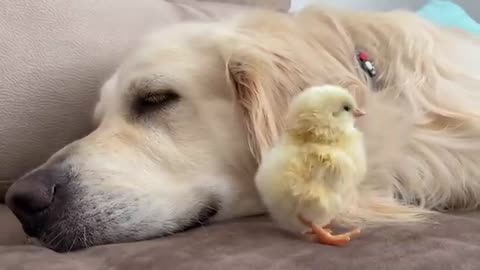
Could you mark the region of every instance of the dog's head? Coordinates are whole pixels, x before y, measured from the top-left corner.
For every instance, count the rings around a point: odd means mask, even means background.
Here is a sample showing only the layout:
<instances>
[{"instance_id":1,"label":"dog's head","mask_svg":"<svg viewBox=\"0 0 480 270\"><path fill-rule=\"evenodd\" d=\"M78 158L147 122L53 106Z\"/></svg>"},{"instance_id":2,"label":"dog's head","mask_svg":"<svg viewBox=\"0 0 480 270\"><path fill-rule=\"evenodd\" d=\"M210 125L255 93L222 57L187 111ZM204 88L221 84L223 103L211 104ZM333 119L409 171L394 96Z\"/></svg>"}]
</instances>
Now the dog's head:
<instances>
[{"instance_id":1,"label":"dog's head","mask_svg":"<svg viewBox=\"0 0 480 270\"><path fill-rule=\"evenodd\" d=\"M287 56L273 52L265 42L262 46L247 35L237 33L229 27L206 23L178 25L149 36L104 85L94 116L98 126L91 134L66 146L55 154L44 164L18 180L9 190L6 199L9 206L21 221L27 234L39 239L45 245L60 252L99 244L140 240L171 234L214 219L222 219L262 213L263 209L255 190L253 180L258 161L262 153L277 136L282 124L280 114L284 112L290 95L302 87L293 83L294 78L299 76Z\"/></svg>"}]
</instances>

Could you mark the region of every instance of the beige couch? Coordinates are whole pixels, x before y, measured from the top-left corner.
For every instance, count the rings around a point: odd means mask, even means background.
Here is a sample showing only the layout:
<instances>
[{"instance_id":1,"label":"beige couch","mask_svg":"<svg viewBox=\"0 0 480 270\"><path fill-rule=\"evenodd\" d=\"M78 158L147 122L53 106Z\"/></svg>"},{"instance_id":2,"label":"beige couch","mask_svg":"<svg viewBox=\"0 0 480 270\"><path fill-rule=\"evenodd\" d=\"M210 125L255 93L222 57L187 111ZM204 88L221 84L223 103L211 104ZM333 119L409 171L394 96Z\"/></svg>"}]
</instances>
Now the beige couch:
<instances>
[{"instance_id":1,"label":"beige couch","mask_svg":"<svg viewBox=\"0 0 480 270\"><path fill-rule=\"evenodd\" d=\"M154 28L189 19L206 20L239 12L248 7L202 1L118 0L0 0L0 181L1 191L11 181L42 162L62 146L88 133L91 129L90 116L97 97L97 89L142 34ZM476 213L455 216L443 215L436 226L397 227L366 231L361 237L345 248L334 248L301 241L282 233L264 217L242 219L222 224L216 224L161 239L133 243L99 246L69 254L58 254L44 248L22 245L24 238L19 225L6 208L0 205L0 269L80 269L126 269L286 269L399 269L480 269L480 215ZM269 8L287 9L288 0L230 0L229 2L257 4Z\"/></svg>"}]
</instances>

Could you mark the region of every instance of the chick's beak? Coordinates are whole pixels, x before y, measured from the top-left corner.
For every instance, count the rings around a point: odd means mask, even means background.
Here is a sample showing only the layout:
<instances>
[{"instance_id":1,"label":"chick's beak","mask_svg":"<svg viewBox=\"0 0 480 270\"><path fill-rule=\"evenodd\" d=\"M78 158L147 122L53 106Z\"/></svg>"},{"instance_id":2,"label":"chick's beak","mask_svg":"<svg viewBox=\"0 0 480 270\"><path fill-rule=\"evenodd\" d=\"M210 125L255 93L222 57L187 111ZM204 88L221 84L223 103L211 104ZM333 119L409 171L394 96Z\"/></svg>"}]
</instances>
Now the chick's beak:
<instances>
[{"instance_id":1,"label":"chick's beak","mask_svg":"<svg viewBox=\"0 0 480 270\"><path fill-rule=\"evenodd\" d=\"M357 118L365 115L366 113L363 111L357 108L353 110L353 116Z\"/></svg>"}]
</instances>

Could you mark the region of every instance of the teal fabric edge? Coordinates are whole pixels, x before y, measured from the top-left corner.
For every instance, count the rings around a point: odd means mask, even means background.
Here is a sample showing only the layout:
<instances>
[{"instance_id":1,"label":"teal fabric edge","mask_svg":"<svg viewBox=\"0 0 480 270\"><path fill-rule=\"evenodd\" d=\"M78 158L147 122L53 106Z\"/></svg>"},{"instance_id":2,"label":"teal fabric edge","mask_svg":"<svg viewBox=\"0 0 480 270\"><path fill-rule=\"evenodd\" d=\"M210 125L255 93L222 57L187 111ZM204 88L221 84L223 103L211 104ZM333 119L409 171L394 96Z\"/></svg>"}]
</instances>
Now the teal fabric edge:
<instances>
[{"instance_id":1,"label":"teal fabric edge","mask_svg":"<svg viewBox=\"0 0 480 270\"><path fill-rule=\"evenodd\" d=\"M459 28L471 33L476 34L480 34L480 24L475 21L462 7L450 1L442 0L432 0L417 11L418 15L442 27Z\"/></svg>"}]
</instances>

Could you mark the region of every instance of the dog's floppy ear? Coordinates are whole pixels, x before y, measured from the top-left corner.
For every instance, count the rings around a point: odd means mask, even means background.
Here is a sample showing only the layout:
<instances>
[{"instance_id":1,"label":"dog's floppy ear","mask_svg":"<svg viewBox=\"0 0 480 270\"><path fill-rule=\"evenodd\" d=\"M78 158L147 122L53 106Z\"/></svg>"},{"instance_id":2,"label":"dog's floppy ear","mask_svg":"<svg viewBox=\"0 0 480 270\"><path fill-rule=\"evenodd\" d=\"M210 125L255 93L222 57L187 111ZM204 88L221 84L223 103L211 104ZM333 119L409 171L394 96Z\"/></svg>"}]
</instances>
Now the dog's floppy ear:
<instances>
[{"instance_id":1,"label":"dog's floppy ear","mask_svg":"<svg viewBox=\"0 0 480 270\"><path fill-rule=\"evenodd\" d=\"M299 92L305 87L305 83L297 66L289 56L287 52L268 46L268 42L259 43L248 38L237 43L229 55L226 62L227 68L227 75L234 88L237 101L243 112L249 134L249 141L250 149L257 161L261 160L262 153L270 148L279 135L284 126L284 119L288 104L293 95Z\"/></svg>"},{"instance_id":2,"label":"dog's floppy ear","mask_svg":"<svg viewBox=\"0 0 480 270\"><path fill-rule=\"evenodd\" d=\"M115 89L117 86L117 74L113 74L103 85L100 90L100 96L98 101L95 107L93 115L93 125L98 126L101 122L104 116L104 110L106 105L104 103L108 101L108 100L112 100L111 97L114 93Z\"/></svg>"},{"instance_id":3,"label":"dog's floppy ear","mask_svg":"<svg viewBox=\"0 0 480 270\"><path fill-rule=\"evenodd\" d=\"M333 32L326 40L334 40L331 48L318 44L317 48L313 49L311 44L319 41L313 40L307 42L303 41L301 36L293 35L295 29L285 30L285 35L279 35L272 33L265 34L260 31L250 30L239 31L228 36L227 41L222 40L223 47L222 53L227 65L227 76L234 88L237 101L243 111L249 134L250 148L256 159L260 161L263 153L270 148L277 139L285 124L285 118L289 103L292 97L311 85L334 84L346 87L356 97L359 104L363 105L368 88L356 75L349 65L353 65L354 49L349 47L348 42L340 38L336 40ZM284 27L288 29L288 25Z\"/></svg>"}]
</instances>

